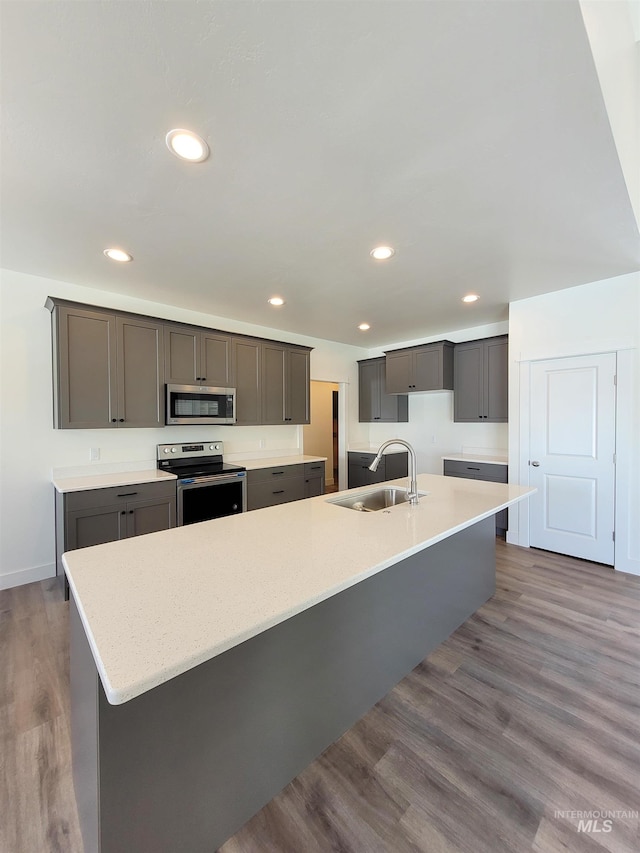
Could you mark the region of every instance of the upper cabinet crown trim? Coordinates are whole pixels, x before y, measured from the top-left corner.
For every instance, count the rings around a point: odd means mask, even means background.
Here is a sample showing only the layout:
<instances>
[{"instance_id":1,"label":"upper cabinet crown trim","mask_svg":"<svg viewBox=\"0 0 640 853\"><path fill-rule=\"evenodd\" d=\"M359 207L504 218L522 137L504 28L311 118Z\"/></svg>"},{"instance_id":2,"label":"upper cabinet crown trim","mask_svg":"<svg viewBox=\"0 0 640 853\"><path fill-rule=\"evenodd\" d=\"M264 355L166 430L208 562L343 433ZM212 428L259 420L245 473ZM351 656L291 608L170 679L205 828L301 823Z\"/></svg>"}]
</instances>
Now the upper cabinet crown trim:
<instances>
[{"instance_id":1,"label":"upper cabinet crown trim","mask_svg":"<svg viewBox=\"0 0 640 853\"><path fill-rule=\"evenodd\" d=\"M169 318L137 313L119 309L74 301L56 297L48 296L44 307L51 312L57 307L66 307L107 313L124 317L128 317L166 324L170 326L174 325L191 328L195 330L213 332L264 342L276 342L288 346L310 351L315 348L302 344L289 342L278 339L263 337L240 332L231 331L215 327L203 326L179 320L173 320Z\"/></svg>"}]
</instances>

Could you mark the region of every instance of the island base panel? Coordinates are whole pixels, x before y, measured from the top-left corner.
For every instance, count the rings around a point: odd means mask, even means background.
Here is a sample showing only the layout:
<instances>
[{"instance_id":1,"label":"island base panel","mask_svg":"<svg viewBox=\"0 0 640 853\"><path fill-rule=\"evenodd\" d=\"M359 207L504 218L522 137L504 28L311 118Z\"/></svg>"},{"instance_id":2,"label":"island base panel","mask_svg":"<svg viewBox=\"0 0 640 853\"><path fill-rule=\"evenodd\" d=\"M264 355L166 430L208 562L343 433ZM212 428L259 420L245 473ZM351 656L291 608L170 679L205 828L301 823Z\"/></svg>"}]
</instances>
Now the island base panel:
<instances>
[{"instance_id":1,"label":"island base panel","mask_svg":"<svg viewBox=\"0 0 640 853\"><path fill-rule=\"evenodd\" d=\"M73 733L74 778L86 851L114 853L130 850L139 853L211 853L366 712L495 592L495 523L492 516L404 560L177 677L121 705L110 705L98 678L79 617L72 600L72 671Z\"/></svg>"}]
</instances>

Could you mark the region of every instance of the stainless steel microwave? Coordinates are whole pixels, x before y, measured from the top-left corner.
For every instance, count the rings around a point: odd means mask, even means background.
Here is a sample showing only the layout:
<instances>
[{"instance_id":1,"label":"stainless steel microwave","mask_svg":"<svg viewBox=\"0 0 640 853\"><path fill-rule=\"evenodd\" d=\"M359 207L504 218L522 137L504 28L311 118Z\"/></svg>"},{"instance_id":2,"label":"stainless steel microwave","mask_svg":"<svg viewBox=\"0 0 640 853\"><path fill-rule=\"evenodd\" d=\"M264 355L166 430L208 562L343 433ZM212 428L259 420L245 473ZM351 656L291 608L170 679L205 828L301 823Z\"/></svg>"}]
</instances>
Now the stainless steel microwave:
<instances>
[{"instance_id":1,"label":"stainless steel microwave","mask_svg":"<svg viewBox=\"0 0 640 853\"><path fill-rule=\"evenodd\" d=\"M183 424L201 424L205 425L220 424L234 424L236 419L235 405L236 389L194 385L166 384L166 425Z\"/></svg>"}]
</instances>

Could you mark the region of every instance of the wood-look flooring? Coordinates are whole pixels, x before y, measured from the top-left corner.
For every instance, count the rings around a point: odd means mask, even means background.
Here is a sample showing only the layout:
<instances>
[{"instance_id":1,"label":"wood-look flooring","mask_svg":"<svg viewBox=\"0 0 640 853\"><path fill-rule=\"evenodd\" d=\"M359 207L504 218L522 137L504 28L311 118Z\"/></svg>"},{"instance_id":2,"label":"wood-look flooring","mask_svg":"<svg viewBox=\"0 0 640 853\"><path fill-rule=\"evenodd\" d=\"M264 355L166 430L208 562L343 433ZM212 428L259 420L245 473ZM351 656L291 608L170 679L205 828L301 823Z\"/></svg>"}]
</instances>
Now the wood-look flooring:
<instances>
[{"instance_id":1,"label":"wood-look flooring","mask_svg":"<svg viewBox=\"0 0 640 853\"><path fill-rule=\"evenodd\" d=\"M517 548L497 540L497 592L478 612L220 848L219 853L455 853L594 851L636 853L640 848L637 813L640 803L640 578L617 574L605 567L544 552ZM82 853L70 767L68 681L67 605L56 581L46 581L0 593L0 853ZM579 816L557 812L624 811L608 825L602 819L579 830Z\"/></svg>"}]
</instances>

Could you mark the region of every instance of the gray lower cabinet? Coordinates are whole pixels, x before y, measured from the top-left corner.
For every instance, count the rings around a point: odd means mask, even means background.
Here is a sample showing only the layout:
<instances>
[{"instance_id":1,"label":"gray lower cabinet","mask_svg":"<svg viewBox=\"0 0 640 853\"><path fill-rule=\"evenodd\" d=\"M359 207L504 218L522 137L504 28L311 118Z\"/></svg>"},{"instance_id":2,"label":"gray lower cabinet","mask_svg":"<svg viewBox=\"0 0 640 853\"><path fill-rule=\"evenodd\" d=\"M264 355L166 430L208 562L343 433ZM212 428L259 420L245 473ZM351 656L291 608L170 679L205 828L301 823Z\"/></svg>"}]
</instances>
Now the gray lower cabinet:
<instances>
[{"instance_id":1,"label":"gray lower cabinet","mask_svg":"<svg viewBox=\"0 0 640 853\"><path fill-rule=\"evenodd\" d=\"M305 483L304 496L306 498L318 496L325 494L325 461L304 463L304 481Z\"/></svg>"},{"instance_id":2,"label":"gray lower cabinet","mask_svg":"<svg viewBox=\"0 0 640 853\"><path fill-rule=\"evenodd\" d=\"M348 459L348 488L357 488L400 478L408 475L408 455L406 451L397 452L384 454L376 471L372 472L368 469L375 457L375 453L349 451L347 455Z\"/></svg>"},{"instance_id":3,"label":"gray lower cabinet","mask_svg":"<svg viewBox=\"0 0 640 853\"><path fill-rule=\"evenodd\" d=\"M117 488L108 488L62 493L56 492L56 544L57 574L62 575L64 571L61 560L63 552L175 527L176 523L176 480L168 480L164 482L138 484Z\"/></svg>"},{"instance_id":4,"label":"gray lower cabinet","mask_svg":"<svg viewBox=\"0 0 640 853\"><path fill-rule=\"evenodd\" d=\"M408 422L408 396L404 394L386 394L386 361L384 357L358 361L359 377L359 422L387 422L391 423Z\"/></svg>"},{"instance_id":5,"label":"gray lower cabinet","mask_svg":"<svg viewBox=\"0 0 640 853\"><path fill-rule=\"evenodd\" d=\"M404 394L412 392L442 390L453 390L453 355L454 345L448 341L441 341L428 344L386 352L386 394Z\"/></svg>"},{"instance_id":6,"label":"gray lower cabinet","mask_svg":"<svg viewBox=\"0 0 640 853\"><path fill-rule=\"evenodd\" d=\"M252 510L303 499L305 495L305 468L304 463L299 464L276 466L247 471L247 509Z\"/></svg>"},{"instance_id":7,"label":"gray lower cabinet","mask_svg":"<svg viewBox=\"0 0 640 853\"><path fill-rule=\"evenodd\" d=\"M213 330L184 327L173 324L166 324L164 328L164 349L165 379L166 383L185 384L201 383L216 387L233 387L232 355L231 336Z\"/></svg>"},{"instance_id":8,"label":"gray lower cabinet","mask_svg":"<svg viewBox=\"0 0 640 853\"><path fill-rule=\"evenodd\" d=\"M454 358L454 422L489 422L506 423L508 419L508 335L465 342L455 345Z\"/></svg>"},{"instance_id":9,"label":"gray lower cabinet","mask_svg":"<svg viewBox=\"0 0 640 853\"><path fill-rule=\"evenodd\" d=\"M445 459L443 463L443 475L448 476L504 483L508 483L508 466L499 464L470 461ZM505 509L496 514L496 533L503 536L508 529L508 510Z\"/></svg>"},{"instance_id":10,"label":"gray lower cabinet","mask_svg":"<svg viewBox=\"0 0 640 853\"><path fill-rule=\"evenodd\" d=\"M109 428L158 427L164 424L163 409L162 325L150 319L115 314L107 311L92 310L49 300L46 305L52 313L54 376L54 426L61 428Z\"/></svg>"}]
</instances>

